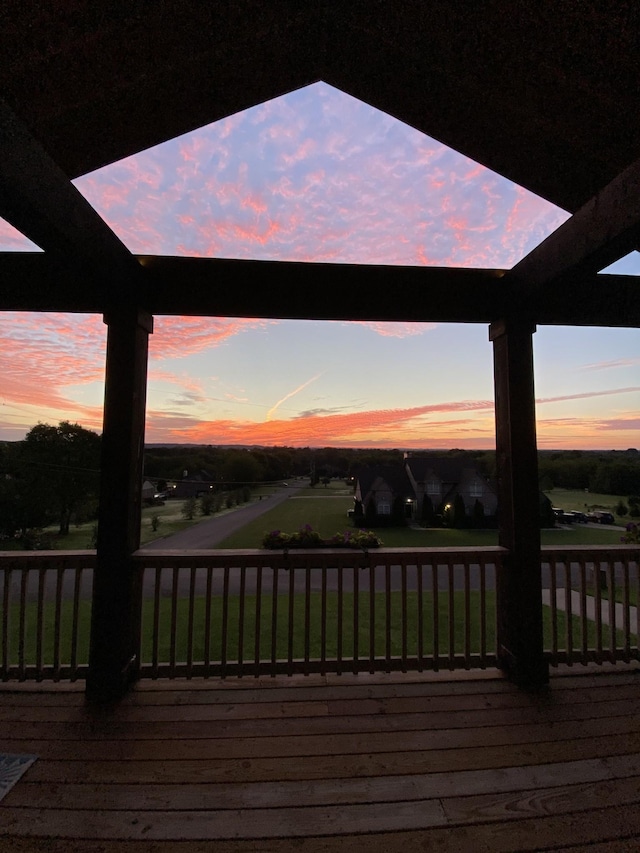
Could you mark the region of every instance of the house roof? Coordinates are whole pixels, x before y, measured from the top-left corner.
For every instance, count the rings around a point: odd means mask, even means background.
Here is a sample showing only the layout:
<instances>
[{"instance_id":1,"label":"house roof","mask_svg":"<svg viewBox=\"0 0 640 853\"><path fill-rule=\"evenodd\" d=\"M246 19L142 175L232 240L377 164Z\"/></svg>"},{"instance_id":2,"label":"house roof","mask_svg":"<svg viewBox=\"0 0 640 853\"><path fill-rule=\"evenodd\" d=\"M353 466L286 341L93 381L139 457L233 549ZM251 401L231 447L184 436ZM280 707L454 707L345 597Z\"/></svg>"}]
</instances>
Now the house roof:
<instances>
[{"instance_id":1,"label":"house roof","mask_svg":"<svg viewBox=\"0 0 640 853\"><path fill-rule=\"evenodd\" d=\"M362 468L358 471L357 478L362 499L365 504L377 481L382 479L394 495L404 498L415 498L415 492L403 466L375 466Z\"/></svg>"},{"instance_id":2,"label":"house roof","mask_svg":"<svg viewBox=\"0 0 640 853\"><path fill-rule=\"evenodd\" d=\"M522 309L536 322L611 325L640 325L640 299L636 281L621 276L596 281L596 272L639 244L638 172L640 11L634 0L605 4L574 0L532 5L528 0L493 0L480 4L456 0L434 6L419 0L363 0L286 4L233 0L221 4L197 2L106 4L77 0L51 4L28 0L2 7L0 34L1 65L0 213L45 250L47 256L0 256L0 298L0 309L106 311L126 297L153 313L360 319L429 319L484 323ZM426 133L568 211L583 214L515 271L393 269L404 300L366 282L388 279L388 268L307 266L305 294L299 295L300 265L192 259L133 258L97 214L75 194L68 179L320 79ZM240 264L244 275L258 276L265 287L235 288Z\"/></svg>"},{"instance_id":3,"label":"house roof","mask_svg":"<svg viewBox=\"0 0 640 853\"><path fill-rule=\"evenodd\" d=\"M465 472L469 471L479 475L485 480L477 466L472 462L454 457L408 457L405 461L417 483L422 483L426 481L430 473L434 474L439 480L448 485L459 483L463 478Z\"/></svg>"}]
</instances>

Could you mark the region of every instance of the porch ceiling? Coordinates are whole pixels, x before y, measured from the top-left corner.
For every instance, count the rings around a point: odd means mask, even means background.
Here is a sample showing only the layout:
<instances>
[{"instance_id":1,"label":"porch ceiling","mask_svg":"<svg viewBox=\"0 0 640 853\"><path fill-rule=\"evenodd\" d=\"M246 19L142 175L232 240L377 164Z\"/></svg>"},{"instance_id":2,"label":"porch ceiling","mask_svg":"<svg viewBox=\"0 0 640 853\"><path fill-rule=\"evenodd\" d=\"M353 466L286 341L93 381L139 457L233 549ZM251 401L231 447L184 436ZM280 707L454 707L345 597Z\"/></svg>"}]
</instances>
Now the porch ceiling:
<instances>
[{"instance_id":1,"label":"porch ceiling","mask_svg":"<svg viewBox=\"0 0 640 853\"><path fill-rule=\"evenodd\" d=\"M199 290L178 302L177 267L162 262L146 263L144 277L86 212L78 212L70 200L72 178L220 118L320 79L410 124L572 213L606 188L636 159L640 127L637 45L640 41L640 9L632 1L604 5L563 0L545 6L502 0L481 4L452 0L436 10L419 0L299 4L278 4L241 0L221 4L140 2L115 9L87 0L61 3L19 2L3 8L0 47L7 60L0 65L0 84L13 125L32 137L37 166L48 174L47 199L25 191L29 174L16 160L0 173L0 213L29 236L42 237L43 206L51 205L45 248L56 257L58 310L82 310L86 301L104 310L103 283L125 267L129 290L149 308L174 313L257 313L261 306L246 299L239 307L215 301ZM598 260L638 245L637 215L631 209L631 221L614 234L595 235L591 218L568 233L576 251L570 261L570 297L543 292L556 256L550 249L538 254L535 274L522 268L541 298L526 305L539 322L637 325L639 308L636 282L607 281L604 287L623 288L617 295L622 308L598 311L600 283L584 265L595 242L605 240ZM0 257L0 309L42 310L43 294L51 285L50 270L8 280L12 260ZM481 323L505 310L502 295L496 303L484 289L488 275L482 271L473 282L481 296L467 313ZM324 289L331 270L320 274L313 317L333 316L335 297ZM74 229L90 232L106 258L98 275ZM290 296L286 288L270 292L270 314L282 316ZM527 283L506 278L507 292L528 291ZM393 306L377 306L376 319L393 318ZM4 159L19 144L3 133ZM611 199L627 211L631 193ZM162 293L169 275L174 283L172 300ZM445 307L435 317L458 319ZM460 277L456 301L459 306L465 289ZM423 271L421 283L439 274ZM87 298L87 272L94 290ZM160 289L157 306L149 295ZM75 209L73 221L64 212Z\"/></svg>"}]
</instances>

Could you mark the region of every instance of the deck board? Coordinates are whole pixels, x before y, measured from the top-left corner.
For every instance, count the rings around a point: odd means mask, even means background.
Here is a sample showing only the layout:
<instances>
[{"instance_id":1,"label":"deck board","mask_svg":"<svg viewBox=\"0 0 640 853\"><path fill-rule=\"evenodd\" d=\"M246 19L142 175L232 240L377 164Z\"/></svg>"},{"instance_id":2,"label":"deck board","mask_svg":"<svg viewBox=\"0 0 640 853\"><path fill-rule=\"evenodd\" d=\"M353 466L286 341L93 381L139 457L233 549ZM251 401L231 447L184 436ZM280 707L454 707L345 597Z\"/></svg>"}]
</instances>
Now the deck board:
<instances>
[{"instance_id":1,"label":"deck board","mask_svg":"<svg viewBox=\"0 0 640 853\"><path fill-rule=\"evenodd\" d=\"M369 853L436 849L452 850L638 849L640 842L640 675L632 668L605 671L587 668L555 676L549 689L533 695L518 690L495 673L448 680L422 675L361 676L209 681L143 682L120 704L98 710L86 705L80 685L3 685L0 689L0 750L38 754L38 760L0 803L0 850L99 851L201 853L214 841L216 853L313 853L365 849Z\"/></svg>"}]
</instances>

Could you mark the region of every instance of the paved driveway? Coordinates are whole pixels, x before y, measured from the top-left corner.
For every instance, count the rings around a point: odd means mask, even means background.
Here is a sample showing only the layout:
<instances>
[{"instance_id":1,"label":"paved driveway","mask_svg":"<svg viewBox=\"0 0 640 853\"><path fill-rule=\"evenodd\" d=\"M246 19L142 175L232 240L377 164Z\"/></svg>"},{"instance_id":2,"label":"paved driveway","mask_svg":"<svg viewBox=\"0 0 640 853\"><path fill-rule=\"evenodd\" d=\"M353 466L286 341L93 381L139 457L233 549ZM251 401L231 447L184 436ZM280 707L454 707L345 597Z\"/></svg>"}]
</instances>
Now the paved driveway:
<instances>
[{"instance_id":1,"label":"paved driveway","mask_svg":"<svg viewBox=\"0 0 640 853\"><path fill-rule=\"evenodd\" d=\"M212 549L231 534L286 500L296 495L300 490L306 486L306 481L286 487L282 487L269 496L222 514L210 517L183 531L156 540L143 546L145 550L151 549L160 550L171 550ZM256 543L254 547L259 548L261 543Z\"/></svg>"}]
</instances>

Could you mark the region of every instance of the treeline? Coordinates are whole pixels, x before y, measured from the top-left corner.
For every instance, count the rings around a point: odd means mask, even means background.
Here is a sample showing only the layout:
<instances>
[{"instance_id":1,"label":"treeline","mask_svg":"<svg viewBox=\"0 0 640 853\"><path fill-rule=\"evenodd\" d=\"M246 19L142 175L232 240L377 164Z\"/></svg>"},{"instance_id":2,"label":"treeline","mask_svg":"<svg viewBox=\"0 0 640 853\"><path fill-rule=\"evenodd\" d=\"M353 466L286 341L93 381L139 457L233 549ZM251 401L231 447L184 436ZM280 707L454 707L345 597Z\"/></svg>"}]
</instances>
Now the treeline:
<instances>
[{"instance_id":1,"label":"treeline","mask_svg":"<svg viewBox=\"0 0 640 853\"><path fill-rule=\"evenodd\" d=\"M290 448L286 447L258 448L230 448L211 446L193 446L185 445L168 447L151 445L145 449L144 475L148 480L172 482L199 476L202 472L216 482L225 483L266 483L286 480L298 477L334 477L347 478L355 474L360 466L402 464L403 452L396 450L370 450L327 448Z\"/></svg>"},{"instance_id":2,"label":"treeline","mask_svg":"<svg viewBox=\"0 0 640 853\"><path fill-rule=\"evenodd\" d=\"M151 479L178 480L203 471L219 482L240 483L269 482L307 476L348 478L357 475L359 468L380 465L403 464L403 452L399 450L332 448L230 448L185 445L176 447L149 446L145 453L145 476ZM623 451L539 451L539 486L544 492L554 488L587 489L594 492L627 496L640 494L640 454L635 448ZM493 479L496 474L495 452L491 450L471 450L451 449L445 455L465 457L473 461L487 478ZM443 451L420 451L419 455L443 456Z\"/></svg>"},{"instance_id":3,"label":"treeline","mask_svg":"<svg viewBox=\"0 0 640 853\"><path fill-rule=\"evenodd\" d=\"M540 486L543 491L548 491L554 488L577 489L587 489L592 492L625 496L640 494L640 454L637 450L631 449L626 451L597 452L593 451L548 451L539 453L539 470Z\"/></svg>"}]
</instances>

